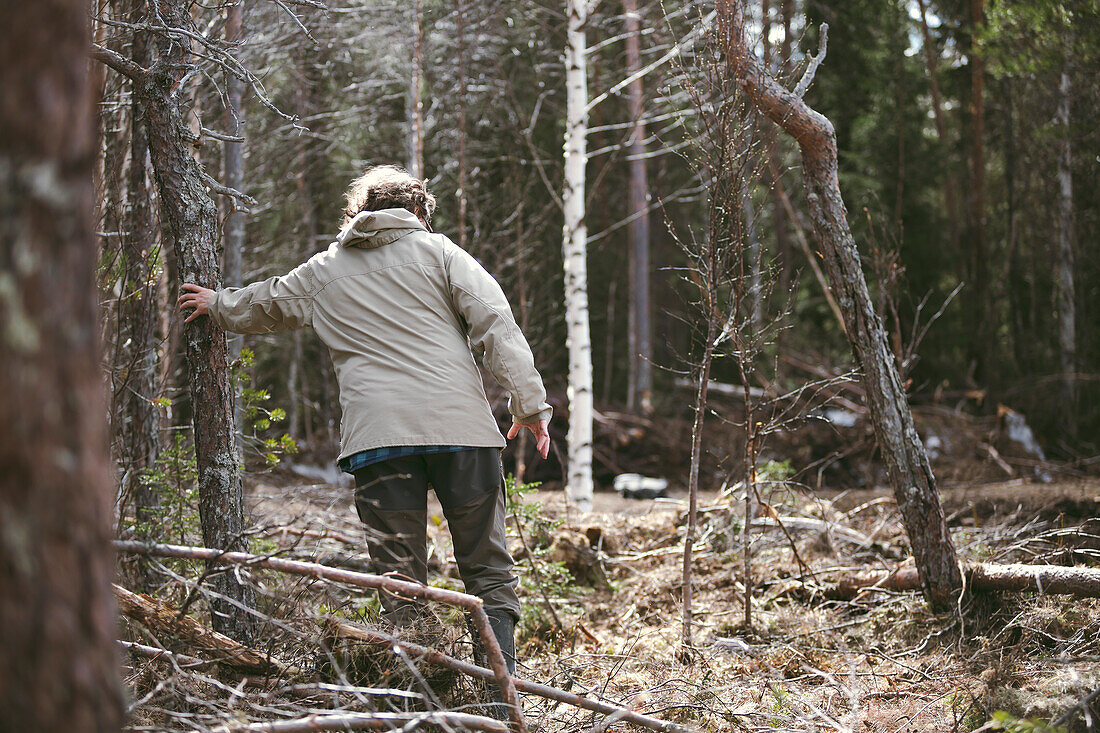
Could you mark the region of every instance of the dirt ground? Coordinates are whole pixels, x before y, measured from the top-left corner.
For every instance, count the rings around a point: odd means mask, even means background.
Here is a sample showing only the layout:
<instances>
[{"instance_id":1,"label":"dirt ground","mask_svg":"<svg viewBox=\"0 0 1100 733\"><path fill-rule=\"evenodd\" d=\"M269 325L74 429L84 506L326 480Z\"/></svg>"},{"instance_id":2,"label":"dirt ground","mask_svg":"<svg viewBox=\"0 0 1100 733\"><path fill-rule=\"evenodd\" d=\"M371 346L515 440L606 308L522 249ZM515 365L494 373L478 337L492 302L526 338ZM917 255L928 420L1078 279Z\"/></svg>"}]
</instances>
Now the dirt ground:
<instances>
[{"instance_id":1,"label":"dirt ground","mask_svg":"<svg viewBox=\"0 0 1100 733\"><path fill-rule=\"evenodd\" d=\"M1100 600L1017 594L970 597L955 613L933 616L916 593L869 593L852 601L829 600L826 590L846 573L897 567L909 553L891 492L879 489L811 494L781 486L765 493L765 515L788 520L786 533L772 524L752 527L752 620L745 626L742 495L701 491L693 554L691 647L683 646L683 557L687 502L682 492L653 501L626 500L611 492L596 492L593 512L582 516L567 506L560 491L536 491L523 499L541 505L540 516L562 522L543 537L531 529L512 546L525 577L525 615L519 636L521 676L601 698L706 731L967 731L979 728L998 710L1050 722L1064 716L1071 730L1100 730L1075 704L1100 685ZM941 494L963 562L1042 562L1097 565L1100 546L1100 481L1086 480L1041 484L1020 480L1006 483L944 487ZM290 555L353 567L369 565L355 541L363 535L346 488L270 480L253 484L249 502L267 537L294 550ZM591 714L528 695L525 710L541 731L581 731L602 723ZM429 526L434 583L455 588L455 570L444 518L433 504ZM573 576L566 585L532 582L529 556L560 562ZM628 730L624 723L604 721L601 730Z\"/></svg>"}]
</instances>

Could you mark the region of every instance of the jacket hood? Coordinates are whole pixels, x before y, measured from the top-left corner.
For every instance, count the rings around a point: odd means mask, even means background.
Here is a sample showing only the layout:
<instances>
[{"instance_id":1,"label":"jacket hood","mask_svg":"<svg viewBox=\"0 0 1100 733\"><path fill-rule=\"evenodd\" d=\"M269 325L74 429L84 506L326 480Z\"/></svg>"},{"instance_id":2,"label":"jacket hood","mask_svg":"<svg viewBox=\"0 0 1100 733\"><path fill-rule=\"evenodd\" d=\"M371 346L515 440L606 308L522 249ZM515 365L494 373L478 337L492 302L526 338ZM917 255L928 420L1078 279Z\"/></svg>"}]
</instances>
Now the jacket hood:
<instances>
[{"instance_id":1,"label":"jacket hood","mask_svg":"<svg viewBox=\"0 0 1100 733\"><path fill-rule=\"evenodd\" d=\"M355 216L340 232L337 238L339 244L347 247L354 246L372 249L391 243L413 231L425 231L426 227L413 213L401 208L391 208L377 211L364 211Z\"/></svg>"}]
</instances>

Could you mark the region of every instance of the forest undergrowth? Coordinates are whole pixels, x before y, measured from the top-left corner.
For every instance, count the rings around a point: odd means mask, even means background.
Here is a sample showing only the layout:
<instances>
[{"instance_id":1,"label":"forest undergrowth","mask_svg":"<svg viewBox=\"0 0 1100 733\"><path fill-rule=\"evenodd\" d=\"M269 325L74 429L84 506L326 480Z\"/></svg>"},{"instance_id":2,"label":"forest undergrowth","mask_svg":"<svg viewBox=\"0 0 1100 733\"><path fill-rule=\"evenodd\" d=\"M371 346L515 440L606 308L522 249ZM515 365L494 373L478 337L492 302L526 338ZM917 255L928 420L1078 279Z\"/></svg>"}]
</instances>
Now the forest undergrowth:
<instances>
[{"instance_id":1,"label":"forest undergrowth","mask_svg":"<svg viewBox=\"0 0 1100 733\"><path fill-rule=\"evenodd\" d=\"M849 601L831 598L837 579L864 571L894 569L909 555L893 497L879 490L817 496L788 484L778 468L753 527L753 627L744 627L740 486L703 492L694 552L694 648L681 648L681 570L686 502L675 494L667 500L632 501L610 492L597 492L594 513L578 516L556 491L515 491L510 523L511 546L522 573L523 618L518 629L519 676L703 731L851 731L1096 730L1097 700L1077 705L1100 685L1100 600L1029 594L970 595L952 614L933 616L918 593L867 592ZM379 623L377 599L358 588L255 569L248 573L256 587L261 618L256 647L274 666L249 671L216 662L219 654L164 630L124 618L123 638L139 645L128 654L131 730L256 730L265 722L335 714L424 712L426 729L457 730L452 723L429 724L430 711L479 712L485 686L452 670L347 636L346 627L392 632ZM962 562L1094 564L1100 545L1100 485L1084 480L1051 484L1020 481L983 487L984 504L965 491L943 495ZM276 472L250 486L253 552L370 571L348 487L296 483ZM521 695L532 730L555 732L641 730L620 720L531 695ZM459 610L433 604L430 624L400 637L469 661L472 645ZM158 597L202 620L207 610L193 585L202 568L172 559L156 563L166 581ZM431 584L461 591L444 520L436 504L429 521ZM183 657L151 653L150 648L173 651ZM413 729L406 718L393 729Z\"/></svg>"}]
</instances>

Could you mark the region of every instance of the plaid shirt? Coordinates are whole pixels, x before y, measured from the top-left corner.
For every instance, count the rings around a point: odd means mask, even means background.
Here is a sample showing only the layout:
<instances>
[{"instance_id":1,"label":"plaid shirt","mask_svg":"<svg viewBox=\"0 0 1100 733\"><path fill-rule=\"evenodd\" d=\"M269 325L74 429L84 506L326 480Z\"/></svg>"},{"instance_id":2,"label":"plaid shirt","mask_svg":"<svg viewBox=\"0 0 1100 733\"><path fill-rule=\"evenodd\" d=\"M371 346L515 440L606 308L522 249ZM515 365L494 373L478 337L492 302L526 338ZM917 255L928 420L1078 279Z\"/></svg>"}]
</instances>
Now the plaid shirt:
<instances>
[{"instance_id":1,"label":"plaid shirt","mask_svg":"<svg viewBox=\"0 0 1100 733\"><path fill-rule=\"evenodd\" d=\"M423 445L421 446L392 446L382 447L360 452L344 458L337 464L345 472L351 474L369 465L383 461L413 455L456 452L469 449L469 446L437 445Z\"/></svg>"}]
</instances>

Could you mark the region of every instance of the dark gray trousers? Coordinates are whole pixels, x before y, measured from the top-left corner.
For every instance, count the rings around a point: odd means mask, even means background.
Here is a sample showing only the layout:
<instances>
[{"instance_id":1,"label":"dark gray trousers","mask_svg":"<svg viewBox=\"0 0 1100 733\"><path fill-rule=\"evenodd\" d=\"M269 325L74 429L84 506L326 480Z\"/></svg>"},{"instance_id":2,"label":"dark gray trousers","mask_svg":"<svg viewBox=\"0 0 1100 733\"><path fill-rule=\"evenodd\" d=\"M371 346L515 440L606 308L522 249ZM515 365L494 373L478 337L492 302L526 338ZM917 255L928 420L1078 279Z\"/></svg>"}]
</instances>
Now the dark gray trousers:
<instances>
[{"instance_id":1,"label":"dark gray trousers","mask_svg":"<svg viewBox=\"0 0 1100 733\"><path fill-rule=\"evenodd\" d=\"M427 492L429 485L434 489L449 525L456 560L466 591L483 599L486 610L504 610L518 620L520 606L516 591L517 580L505 538L505 505L500 451L494 448L470 448L458 452L415 455L391 459L366 466L355 473L357 488L355 502L360 519L367 525L368 550L378 573L395 572L427 584L426 544ZM384 593L379 593L386 619L400 626L410 623L416 616L416 605Z\"/></svg>"}]
</instances>

